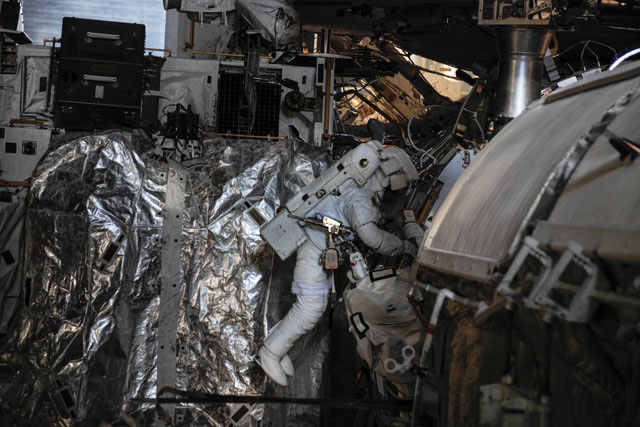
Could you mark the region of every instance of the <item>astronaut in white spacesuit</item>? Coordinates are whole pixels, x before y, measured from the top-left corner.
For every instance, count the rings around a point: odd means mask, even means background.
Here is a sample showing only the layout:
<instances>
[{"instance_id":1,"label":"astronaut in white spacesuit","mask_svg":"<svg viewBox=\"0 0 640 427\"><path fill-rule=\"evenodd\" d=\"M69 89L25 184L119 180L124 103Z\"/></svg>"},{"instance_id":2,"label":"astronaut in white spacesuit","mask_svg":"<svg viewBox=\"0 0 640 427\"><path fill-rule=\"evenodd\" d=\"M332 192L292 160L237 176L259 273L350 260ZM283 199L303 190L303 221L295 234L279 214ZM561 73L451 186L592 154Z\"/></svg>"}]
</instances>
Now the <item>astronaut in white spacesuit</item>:
<instances>
[{"instance_id":1,"label":"astronaut in white spacesuit","mask_svg":"<svg viewBox=\"0 0 640 427\"><path fill-rule=\"evenodd\" d=\"M377 141L372 141L361 145L360 151L367 155L367 161L361 161L361 165L367 163L366 182L361 187L352 179L347 178L340 184L338 193L328 195L308 213L307 217L329 217L352 229L365 244L377 252L385 255L416 254L416 247L411 243L378 228L377 223L380 218L380 211L376 206L380 204L386 187L391 184L392 189L400 189L410 181L417 179L418 174L410 158L402 149L395 147L384 147ZM304 227L309 239L298 248L293 278L292 291L298 296L296 301L286 316L270 332L259 351L259 363L270 378L282 386L287 386L287 376L293 376L294 370L291 360L287 354L297 339L313 328L324 312L326 307L331 289L331 281L320 260L322 252L327 248L327 234L311 227Z\"/></svg>"}]
</instances>

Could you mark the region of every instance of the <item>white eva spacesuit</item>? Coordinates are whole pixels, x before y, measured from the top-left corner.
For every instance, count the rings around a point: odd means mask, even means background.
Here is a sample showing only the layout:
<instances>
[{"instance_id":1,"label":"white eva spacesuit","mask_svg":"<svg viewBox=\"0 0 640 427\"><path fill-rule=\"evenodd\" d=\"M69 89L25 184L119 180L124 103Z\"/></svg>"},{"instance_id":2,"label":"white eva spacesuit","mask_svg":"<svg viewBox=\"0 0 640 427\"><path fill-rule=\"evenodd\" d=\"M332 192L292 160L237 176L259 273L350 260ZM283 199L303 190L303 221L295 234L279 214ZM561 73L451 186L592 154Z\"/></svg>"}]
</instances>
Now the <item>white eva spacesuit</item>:
<instances>
[{"instance_id":1,"label":"white eva spacesuit","mask_svg":"<svg viewBox=\"0 0 640 427\"><path fill-rule=\"evenodd\" d=\"M354 153L364 158L359 161L361 166L366 164L368 169L361 178L365 178L366 182L361 186L353 179L345 177L338 190L330 193L307 213L307 217L329 217L352 229L365 244L379 253L387 255L399 255L405 253L415 255L416 249L414 245L378 228L377 223L380 218L380 212L376 206L381 201L385 188L390 185L394 189L404 188L408 181L417 179L418 174L410 158L402 149L395 147L384 147L377 141L371 141L353 150L342 159ZM260 364L268 375L278 384L286 386L287 381L286 375L293 375L293 366L287 353L298 338L311 329L321 317L326 307L331 287L331 281L320 260L321 255L327 246L327 234L310 227L303 227L308 239L297 250L297 258L293 277L292 292L297 294L297 300L283 320L278 323L267 337L259 352Z\"/></svg>"}]
</instances>

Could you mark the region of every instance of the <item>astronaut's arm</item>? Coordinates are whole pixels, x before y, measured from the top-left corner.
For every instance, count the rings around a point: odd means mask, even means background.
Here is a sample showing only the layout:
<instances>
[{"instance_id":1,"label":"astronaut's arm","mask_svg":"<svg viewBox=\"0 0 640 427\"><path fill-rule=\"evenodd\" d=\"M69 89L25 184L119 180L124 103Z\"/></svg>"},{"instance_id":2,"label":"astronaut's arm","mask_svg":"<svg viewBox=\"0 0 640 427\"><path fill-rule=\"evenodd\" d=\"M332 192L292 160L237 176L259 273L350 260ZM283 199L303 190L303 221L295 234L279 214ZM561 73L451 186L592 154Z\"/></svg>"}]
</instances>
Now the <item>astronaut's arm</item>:
<instances>
[{"instance_id":1,"label":"astronaut's arm","mask_svg":"<svg viewBox=\"0 0 640 427\"><path fill-rule=\"evenodd\" d=\"M391 256L399 255L406 253L415 256L417 252L417 248L409 242L405 241L386 231L382 230L373 222L369 222L355 227L354 228L358 236L364 243L366 245L379 253Z\"/></svg>"}]
</instances>

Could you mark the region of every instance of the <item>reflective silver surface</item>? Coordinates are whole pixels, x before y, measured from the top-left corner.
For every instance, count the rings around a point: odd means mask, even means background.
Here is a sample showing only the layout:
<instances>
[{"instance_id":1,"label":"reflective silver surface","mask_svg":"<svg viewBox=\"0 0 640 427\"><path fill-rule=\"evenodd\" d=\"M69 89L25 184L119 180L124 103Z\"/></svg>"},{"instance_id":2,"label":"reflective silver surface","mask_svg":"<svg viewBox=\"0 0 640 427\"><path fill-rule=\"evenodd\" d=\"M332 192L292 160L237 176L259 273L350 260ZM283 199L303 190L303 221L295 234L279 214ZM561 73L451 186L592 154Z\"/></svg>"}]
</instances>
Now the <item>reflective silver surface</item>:
<instances>
[{"instance_id":1,"label":"reflective silver surface","mask_svg":"<svg viewBox=\"0 0 640 427\"><path fill-rule=\"evenodd\" d=\"M496 39L500 56L499 69L499 78L496 90L496 112L500 117L511 118L518 116L530 102L540 97L543 72L543 58L552 37L551 29L534 27L497 26L496 31Z\"/></svg>"},{"instance_id":2,"label":"reflective silver surface","mask_svg":"<svg viewBox=\"0 0 640 427\"><path fill-rule=\"evenodd\" d=\"M159 293L168 164L144 154L147 139L139 135L115 131L59 144L41 163L32 182L26 225L26 285L28 302L0 349L0 406L22 424L39 425L111 422L118 421L122 409L148 425L155 415L153 407L128 404L128 399L157 396ZM215 393L264 393L265 377L252 359L267 329L288 309L286 298L268 299L288 295L290 285L289 271L282 269L270 278L271 253L266 251L246 202L267 219L273 215L274 209L326 167L327 157L321 150L295 141L227 141L221 138L206 141L208 160L194 161L186 167L177 165L187 176L179 258L184 280L179 284L175 383L179 389ZM303 341L294 360L305 363L312 373L297 377L297 396L316 397L321 387L320 375L326 354L321 340ZM224 425L232 406L181 408L185 421L194 425ZM270 418L258 405L250 410L254 420ZM278 412L270 422L287 422ZM310 338L327 333L319 327ZM287 410L295 415L299 409L293 406Z\"/></svg>"}]
</instances>

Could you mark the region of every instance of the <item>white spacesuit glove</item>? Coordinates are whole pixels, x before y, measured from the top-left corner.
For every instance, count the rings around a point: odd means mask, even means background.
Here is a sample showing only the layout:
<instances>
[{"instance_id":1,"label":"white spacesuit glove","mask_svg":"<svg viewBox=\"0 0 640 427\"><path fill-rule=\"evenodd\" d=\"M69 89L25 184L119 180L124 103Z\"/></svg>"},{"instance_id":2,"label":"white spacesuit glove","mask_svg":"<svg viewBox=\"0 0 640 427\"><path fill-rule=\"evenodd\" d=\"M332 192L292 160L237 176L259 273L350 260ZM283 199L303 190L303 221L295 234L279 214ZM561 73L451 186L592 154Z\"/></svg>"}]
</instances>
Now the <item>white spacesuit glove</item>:
<instances>
[{"instance_id":1,"label":"white spacesuit glove","mask_svg":"<svg viewBox=\"0 0 640 427\"><path fill-rule=\"evenodd\" d=\"M418 243L422 241L424 237L425 231L422 227L415 222L406 222L403 227L403 233L406 239L413 240Z\"/></svg>"},{"instance_id":2,"label":"white spacesuit glove","mask_svg":"<svg viewBox=\"0 0 640 427\"><path fill-rule=\"evenodd\" d=\"M414 257L417 255L417 247L413 244L410 242L406 240L405 240L401 243L403 243L403 253L408 254Z\"/></svg>"},{"instance_id":3,"label":"white spacesuit glove","mask_svg":"<svg viewBox=\"0 0 640 427\"><path fill-rule=\"evenodd\" d=\"M404 222L403 231L404 237L412 243L419 246L423 239L425 234L425 230L418 224L416 219L415 212L411 209L402 209L402 215Z\"/></svg>"}]
</instances>

